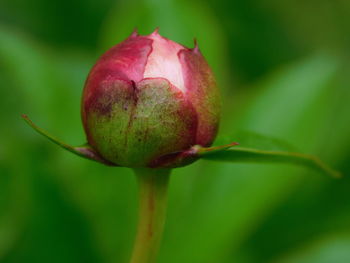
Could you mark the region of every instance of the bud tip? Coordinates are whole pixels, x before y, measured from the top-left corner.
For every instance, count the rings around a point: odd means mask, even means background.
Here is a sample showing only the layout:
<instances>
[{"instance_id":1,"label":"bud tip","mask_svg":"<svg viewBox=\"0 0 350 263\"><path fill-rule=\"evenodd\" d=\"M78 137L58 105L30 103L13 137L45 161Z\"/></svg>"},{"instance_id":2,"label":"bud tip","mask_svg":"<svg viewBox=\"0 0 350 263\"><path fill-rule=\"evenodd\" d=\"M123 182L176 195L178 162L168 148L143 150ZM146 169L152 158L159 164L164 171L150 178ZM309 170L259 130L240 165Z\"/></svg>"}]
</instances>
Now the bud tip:
<instances>
[{"instance_id":1,"label":"bud tip","mask_svg":"<svg viewBox=\"0 0 350 263\"><path fill-rule=\"evenodd\" d=\"M159 35L159 27L154 28L156 29L150 34L153 36Z\"/></svg>"},{"instance_id":2,"label":"bud tip","mask_svg":"<svg viewBox=\"0 0 350 263\"><path fill-rule=\"evenodd\" d=\"M131 37L137 37L139 35L138 32L137 28L136 26L130 36Z\"/></svg>"},{"instance_id":3,"label":"bud tip","mask_svg":"<svg viewBox=\"0 0 350 263\"><path fill-rule=\"evenodd\" d=\"M198 48L198 43L196 38L194 38L194 46L193 50L192 48L193 52L198 53L200 53L199 46Z\"/></svg>"}]
</instances>

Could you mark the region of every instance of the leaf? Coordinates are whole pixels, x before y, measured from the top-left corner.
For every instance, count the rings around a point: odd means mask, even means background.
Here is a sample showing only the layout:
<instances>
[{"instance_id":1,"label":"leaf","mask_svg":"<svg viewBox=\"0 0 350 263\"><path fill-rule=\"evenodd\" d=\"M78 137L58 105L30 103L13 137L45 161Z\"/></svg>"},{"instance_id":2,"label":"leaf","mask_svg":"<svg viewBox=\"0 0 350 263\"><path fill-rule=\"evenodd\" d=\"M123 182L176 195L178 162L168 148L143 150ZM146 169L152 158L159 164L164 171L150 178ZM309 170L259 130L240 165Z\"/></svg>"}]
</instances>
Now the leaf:
<instances>
[{"instance_id":1,"label":"leaf","mask_svg":"<svg viewBox=\"0 0 350 263\"><path fill-rule=\"evenodd\" d=\"M227 144L228 139L224 137L218 138L218 141L225 145L205 148L200 146L196 149L201 158L216 161L242 163L242 162L257 163L287 163L305 166L313 169L317 171L331 176L337 178L341 177L340 173L330 168L317 157L312 155L300 153L296 152L295 148L283 140L263 135L257 133L244 131L230 137L233 138L238 138L239 143L235 143ZM240 147L232 147L239 144Z\"/></svg>"},{"instance_id":2,"label":"leaf","mask_svg":"<svg viewBox=\"0 0 350 263\"><path fill-rule=\"evenodd\" d=\"M99 162L106 165L114 166L116 165L104 159L95 151L87 144L80 146L75 147L62 142L39 127L34 124L29 118L27 115L22 115L22 117L27 123L29 125L36 131L40 134L47 138L51 141L60 146L66 150L79 156L84 158L98 162Z\"/></svg>"},{"instance_id":3,"label":"leaf","mask_svg":"<svg viewBox=\"0 0 350 263\"><path fill-rule=\"evenodd\" d=\"M315 170L334 177L337 178L341 177L340 173L332 169L315 156L306 154L291 152L275 151L263 150L252 148L239 147L231 148L233 147L226 148L214 147L212 148L202 148L198 149L198 153L201 158L209 160L229 162L242 162L265 163L288 163L306 166Z\"/></svg>"}]
</instances>

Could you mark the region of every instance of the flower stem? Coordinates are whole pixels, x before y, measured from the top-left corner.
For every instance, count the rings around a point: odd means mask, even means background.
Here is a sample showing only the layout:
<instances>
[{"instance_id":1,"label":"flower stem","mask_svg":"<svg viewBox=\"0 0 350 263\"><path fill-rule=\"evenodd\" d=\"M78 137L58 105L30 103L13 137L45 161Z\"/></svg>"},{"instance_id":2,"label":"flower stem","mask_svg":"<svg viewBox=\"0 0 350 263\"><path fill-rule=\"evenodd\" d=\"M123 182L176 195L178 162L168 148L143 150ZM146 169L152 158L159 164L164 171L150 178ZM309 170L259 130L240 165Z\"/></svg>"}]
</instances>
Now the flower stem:
<instances>
[{"instance_id":1,"label":"flower stem","mask_svg":"<svg viewBox=\"0 0 350 263\"><path fill-rule=\"evenodd\" d=\"M140 169L133 169L138 180L139 186L139 219L136 238L130 263L154 263L156 259L162 236L166 216L167 198L167 193L170 171L169 169L151 169L144 168Z\"/></svg>"}]
</instances>

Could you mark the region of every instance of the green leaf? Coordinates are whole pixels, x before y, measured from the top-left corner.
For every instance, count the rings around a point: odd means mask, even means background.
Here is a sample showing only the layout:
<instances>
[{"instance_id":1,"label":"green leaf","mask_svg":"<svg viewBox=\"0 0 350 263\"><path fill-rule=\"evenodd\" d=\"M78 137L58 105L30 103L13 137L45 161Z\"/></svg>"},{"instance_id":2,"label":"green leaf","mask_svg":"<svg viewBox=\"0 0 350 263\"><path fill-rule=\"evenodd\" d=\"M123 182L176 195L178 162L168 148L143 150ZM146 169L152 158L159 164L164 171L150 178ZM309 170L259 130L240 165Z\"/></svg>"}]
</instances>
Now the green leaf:
<instances>
[{"instance_id":1,"label":"green leaf","mask_svg":"<svg viewBox=\"0 0 350 263\"><path fill-rule=\"evenodd\" d=\"M275 151L263 150L252 148L239 147L218 149L220 147L214 147L212 148L202 148L198 149L198 153L201 158L209 160L229 162L242 162L265 163L287 163L301 165L311 168L323 173L337 178L341 177L341 174L339 172L332 169L315 156L306 154L291 152Z\"/></svg>"},{"instance_id":2,"label":"green leaf","mask_svg":"<svg viewBox=\"0 0 350 263\"><path fill-rule=\"evenodd\" d=\"M267 136L252 132L248 132L240 132L235 135L231 136L231 138L238 138L239 143L233 143L227 144L228 139L224 137L218 138L218 141L225 145L205 148L203 147L197 147L196 149L201 158L216 161L242 163L286 163L300 165L311 168L317 171L337 178L342 177L339 172L332 169L315 156L296 152L295 148L283 140ZM232 148L232 146L238 145L238 144L242 146Z\"/></svg>"},{"instance_id":3,"label":"green leaf","mask_svg":"<svg viewBox=\"0 0 350 263\"><path fill-rule=\"evenodd\" d=\"M34 130L59 146L70 152L75 154L81 157L101 163L106 165L115 166L115 164L111 163L108 161L104 159L92 148L87 144L80 146L75 147L62 142L39 127L34 124L28 117L27 115L22 115L22 117Z\"/></svg>"}]
</instances>

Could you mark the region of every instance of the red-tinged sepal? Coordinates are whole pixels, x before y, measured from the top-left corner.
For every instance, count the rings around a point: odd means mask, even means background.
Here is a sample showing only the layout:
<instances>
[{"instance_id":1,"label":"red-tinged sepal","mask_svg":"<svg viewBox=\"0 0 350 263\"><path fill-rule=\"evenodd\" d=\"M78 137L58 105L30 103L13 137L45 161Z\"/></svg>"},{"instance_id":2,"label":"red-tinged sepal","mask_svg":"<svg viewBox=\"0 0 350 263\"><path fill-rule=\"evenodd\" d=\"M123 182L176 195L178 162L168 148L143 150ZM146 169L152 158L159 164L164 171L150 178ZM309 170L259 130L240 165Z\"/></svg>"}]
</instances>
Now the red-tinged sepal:
<instances>
[{"instance_id":1,"label":"red-tinged sepal","mask_svg":"<svg viewBox=\"0 0 350 263\"><path fill-rule=\"evenodd\" d=\"M180 167L188 165L192 163L206 154L218 152L227 150L234 146L238 145L237 141L232 143L220 146L210 147L203 147L199 145L195 145L187 150L183 151L176 152L164 155L152 161L149 165L149 167L154 168L160 168L158 167L167 168L173 168Z\"/></svg>"},{"instance_id":2,"label":"red-tinged sepal","mask_svg":"<svg viewBox=\"0 0 350 263\"><path fill-rule=\"evenodd\" d=\"M27 123L30 126L36 131L40 134L47 138L51 141L60 146L66 150L71 152L81 157L101 163L110 166L116 166L118 165L112 163L107 160L103 159L92 147L87 144L80 146L72 146L62 142L39 127L32 122L27 115L22 115L22 117Z\"/></svg>"},{"instance_id":3,"label":"red-tinged sepal","mask_svg":"<svg viewBox=\"0 0 350 263\"><path fill-rule=\"evenodd\" d=\"M175 152L161 156L152 161L148 164L148 167L153 168L171 168L182 167L188 165L192 163L198 159L198 154L197 156L196 148L192 147L190 149L183 151Z\"/></svg>"}]
</instances>

